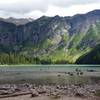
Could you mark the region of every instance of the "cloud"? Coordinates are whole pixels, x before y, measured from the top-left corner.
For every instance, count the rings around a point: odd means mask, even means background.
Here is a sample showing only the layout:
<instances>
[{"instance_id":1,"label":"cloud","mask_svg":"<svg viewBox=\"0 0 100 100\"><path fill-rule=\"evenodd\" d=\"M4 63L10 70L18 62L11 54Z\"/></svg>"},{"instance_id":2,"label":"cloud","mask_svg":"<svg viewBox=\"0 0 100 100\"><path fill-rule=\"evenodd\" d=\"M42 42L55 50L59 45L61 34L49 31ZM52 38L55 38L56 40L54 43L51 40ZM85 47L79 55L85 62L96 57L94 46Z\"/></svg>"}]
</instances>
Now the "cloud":
<instances>
[{"instance_id":1,"label":"cloud","mask_svg":"<svg viewBox=\"0 0 100 100\"><path fill-rule=\"evenodd\" d=\"M50 3L55 6L64 7L72 6L73 5L84 4L88 4L98 2L100 2L99 0L95 1L97 0L48 0L52 2Z\"/></svg>"},{"instance_id":2,"label":"cloud","mask_svg":"<svg viewBox=\"0 0 100 100\"><path fill-rule=\"evenodd\" d=\"M60 15L61 16L72 16L76 14L81 14L86 13L95 9L100 9L100 3L96 4L98 3L92 3L94 4L89 4L81 5L83 4L78 5L74 5L70 6L67 8L58 7L54 6L50 6L48 10L45 14L45 15L50 16Z\"/></svg>"},{"instance_id":3,"label":"cloud","mask_svg":"<svg viewBox=\"0 0 100 100\"><path fill-rule=\"evenodd\" d=\"M51 16L58 15L63 16L72 15L78 13L84 13L91 10L96 9L100 9L100 0L0 0L0 16L3 17L30 17L37 18L43 15Z\"/></svg>"},{"instance_id":4,"label":"cloud","mask_svg":"<svg viewBox=\"0 0 100 100\"><path fill-rule=\"evenodd\" d=\"M44 12L48 9L47 8L46 0L2 0L4 2L1 2L1 0L0 0L0 5L0 10L5 11L11 12L24 13L30 12L36 10L38 10ZM8 2L5 2L6 1Z\"/></svg>"}]
</instances>

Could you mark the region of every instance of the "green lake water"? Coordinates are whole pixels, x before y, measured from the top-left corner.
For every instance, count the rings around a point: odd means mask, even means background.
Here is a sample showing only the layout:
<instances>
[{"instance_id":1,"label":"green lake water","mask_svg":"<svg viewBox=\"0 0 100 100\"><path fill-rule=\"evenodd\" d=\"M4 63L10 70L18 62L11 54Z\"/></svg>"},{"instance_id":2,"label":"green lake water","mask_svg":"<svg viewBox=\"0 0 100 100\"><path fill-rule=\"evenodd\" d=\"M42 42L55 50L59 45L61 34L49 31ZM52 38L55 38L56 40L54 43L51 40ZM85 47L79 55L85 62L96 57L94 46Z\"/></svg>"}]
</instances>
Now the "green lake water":
<instances>
[{"instance_id":1,"label":"green lake water","mask_svg":"<svg viewBox=\"0 0 100 100\"><path fill-rule=\"evenodd\" d=\"M95 66L91 65L8 65L10 66L6 65L4 65L2 66L1 64L0 69L0 84L15 83L26 83L43 84L62 84L79 83L88 83L99 82L100 80L100 69L99 65ZM71 72L75 72L75 69L77 68L85 73L81 76L77 76L76 73L74 76L70 76L67 74L64 73ZM96 72L87 72L87 70L93 70Z\"/></svg>"}]
</instances>

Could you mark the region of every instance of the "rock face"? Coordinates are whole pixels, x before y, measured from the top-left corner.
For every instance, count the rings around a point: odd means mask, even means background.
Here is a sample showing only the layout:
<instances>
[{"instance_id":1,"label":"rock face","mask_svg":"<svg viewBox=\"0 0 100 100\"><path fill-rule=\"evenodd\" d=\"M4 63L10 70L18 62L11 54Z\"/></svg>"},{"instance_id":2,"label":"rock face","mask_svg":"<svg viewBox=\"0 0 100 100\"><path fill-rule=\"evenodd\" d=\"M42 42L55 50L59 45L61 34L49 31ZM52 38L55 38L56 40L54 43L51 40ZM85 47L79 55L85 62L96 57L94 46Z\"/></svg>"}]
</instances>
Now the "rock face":
<instances>
[{"instance_id":1,"label":"rock face","mask_svg":"<svg viewBox=\"0 0 100 100\"><path fill-rule=\"evenodd\" d=\"M70 17L59 17L61 16L49 17L43 16L40 18L36 20L29 22L22 20L21 21L23 21L22 24L16 23L20 21L16 21L12 18L8 19L8 21L1 18L0 21L0 51L2 51L5 49L7 49L9 53L10 52L14 50L20 50L18 51L24 50L21 48L36 47L40 48L43 50L50 48L49 51L54 50L60 47L60 46L64 46L62 47L67 50L73 48L77 49L78 50L82 50L87 48L90 47L90 48L96 46L99 42L100 44L100 10L96 10L85 14L80 14ZM42 50L41 52L43 52Z\"/></svg>"}]
</instances>

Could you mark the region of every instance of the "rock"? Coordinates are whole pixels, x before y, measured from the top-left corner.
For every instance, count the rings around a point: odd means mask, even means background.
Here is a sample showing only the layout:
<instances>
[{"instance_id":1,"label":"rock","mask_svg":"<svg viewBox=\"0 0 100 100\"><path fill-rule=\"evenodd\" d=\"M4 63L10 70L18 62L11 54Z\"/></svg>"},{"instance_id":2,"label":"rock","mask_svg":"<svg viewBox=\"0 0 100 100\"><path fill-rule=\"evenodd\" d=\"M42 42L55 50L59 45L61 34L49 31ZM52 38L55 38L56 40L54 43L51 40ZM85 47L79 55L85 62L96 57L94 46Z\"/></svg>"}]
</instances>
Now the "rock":
<instances>
[{"instance_id":1,"label":"rock","mask_svg":"<svg viewBox=\"0 0 100 100\"><path fill-rule=\"evenodd\" d=\"M11 94L6 90L1 90L0 93L0 95L4 95Z\"/></svg>"},{"instance_id":2,"label":"rock","mask_svg":"<svg viewBox=\"0 0 100 100\"><path fill-rule=\"evenodd\" d=\"M83 75L83 72L80 72L80 75Z\"/></svg>"},{"instance_id":3,"label":"rock","mask_svg":"<svg viewBox=\"0 0 100 100\"><path fill-rule=\"evenodd\" d=\"M45 94L46 92L46 90L41 90L43 89L37 91L39 92L37 93L41 94Z\"/></svg>"},{"instance_id":4,"label":"rock","mask_svg":"<svg viewBox=\"0 0 100 100\"><path fill-rule=\"evenodd\" d=\"M90 69L91 70L87 69L87 72L98 72L96 70Z\"/></svg>"},{"instance_id":5,"label":"rock","mask_svg":"<svg viewBox=\"0 0 100 100\"><path fill-rule=\"evenodd\" d=\"M84 97L84 94L79 93L75 93L75 96L78 97Z\"/></svg>"},{"instance_id":6,"label":"rock","mask_svg":"<svg viewBox=\"0 0 100 100\"><path fill-rule=\"evenodd\" d=\"M61 88L60 85L57 85L56 88L59 89Z\"/></svg>"},{"instance_id":7,"label":"rock","mask_svg":"<svg viewBox=\"0 0 100 100\"><path fill-rule=\"evenodd\" d=\"M50 96L53 98L60 98L61 97L60 93L56 92L53 92Z\"/></svg>"},{"instance_id":8,"label":"rock","mask_svg":"<svg viewBox=\"0 0 100 100\"><path fill-rule=\"evenodd\" d=\"M58 77L62 76L60 75L59 73Z\"/></svg>"},{"instance_id":9,"label":"rock","mask_svg":"<svg viewBox=\"0 0 100 100\"><path fill-rule=\"evenodd\" d=\"M73 72L69 72L67 73L71 76L74 76L74 73Z\"/></svg>"},{"instance_id":10,"label":"rock","mask_svg":"<svg viewBox=\"0 0 100 100\"><path fill-rule=\"evenodd\" d=\"M31 97L35 97L39 96L39 93L37 91L33 90L31 94Z\"/></svg>"}]
</instances>

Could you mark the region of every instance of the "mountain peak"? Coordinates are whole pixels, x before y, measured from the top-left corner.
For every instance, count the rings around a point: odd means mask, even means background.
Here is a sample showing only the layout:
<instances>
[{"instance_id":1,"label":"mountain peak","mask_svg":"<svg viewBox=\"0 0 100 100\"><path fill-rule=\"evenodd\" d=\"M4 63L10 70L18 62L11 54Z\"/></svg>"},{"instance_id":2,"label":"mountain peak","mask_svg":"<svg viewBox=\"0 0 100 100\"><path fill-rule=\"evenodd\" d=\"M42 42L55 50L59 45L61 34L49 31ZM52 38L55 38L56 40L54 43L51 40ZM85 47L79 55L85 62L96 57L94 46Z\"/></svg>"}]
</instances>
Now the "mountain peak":
<instances>
[{"instance_id":1,"label":"mountain peak","mask_svg":"<svg viewBox=\"0 0 100 100\"><path fill-rule=\"evenodd\" d=\"M26 24L33 21L33 19L31 18L16 18L11 17L4 19L5 18L0 18L0 20L11 23L18 25L21 25Z\"/></svg>"},{"instance_id":2,"label":"mountain peak","mask_svg":"<svg viewBox=\"0 0 100 100\"><path fill-rule=\"evenodd\" d=\"M96 10L91 11L86 14L92 14L90 13L95 14L100 14L100 9L96 9Z\"/></svg>"}]
</instances>

